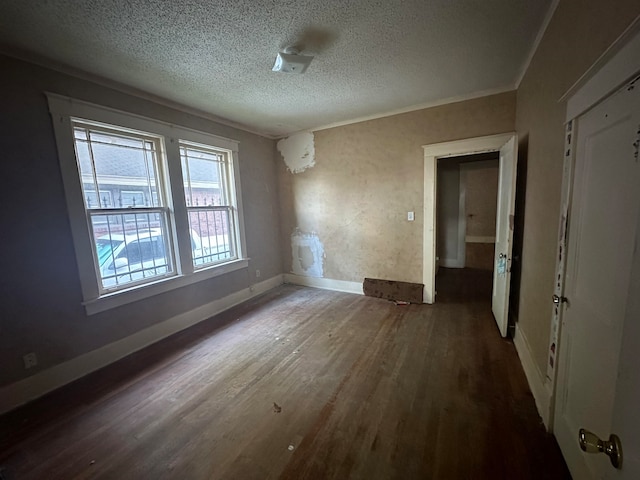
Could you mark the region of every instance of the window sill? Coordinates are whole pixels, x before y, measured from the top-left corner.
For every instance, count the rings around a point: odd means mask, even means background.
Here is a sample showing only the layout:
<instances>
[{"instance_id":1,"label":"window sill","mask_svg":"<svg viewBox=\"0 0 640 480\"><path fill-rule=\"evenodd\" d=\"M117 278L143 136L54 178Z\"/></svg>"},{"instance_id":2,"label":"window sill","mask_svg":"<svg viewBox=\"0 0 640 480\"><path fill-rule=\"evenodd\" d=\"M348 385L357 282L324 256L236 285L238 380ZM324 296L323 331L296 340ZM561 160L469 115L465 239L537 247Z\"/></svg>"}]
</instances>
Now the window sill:
<instances>
[{"instance_id":1,"label":"window sill","mask_svg":"<svg viewBox=\"0 0 640 480\"><path fill-rule=\"evenodd\" d=\"M92 315L144 299L179 288L200 282L207 279L212 278L248 267L248 259L239 259L227 263L200 270L188 275L179 275L159 280L155 282L112 293L106 294L98 298L83 302L87 315Z\"/></svg>"}]
</instances>

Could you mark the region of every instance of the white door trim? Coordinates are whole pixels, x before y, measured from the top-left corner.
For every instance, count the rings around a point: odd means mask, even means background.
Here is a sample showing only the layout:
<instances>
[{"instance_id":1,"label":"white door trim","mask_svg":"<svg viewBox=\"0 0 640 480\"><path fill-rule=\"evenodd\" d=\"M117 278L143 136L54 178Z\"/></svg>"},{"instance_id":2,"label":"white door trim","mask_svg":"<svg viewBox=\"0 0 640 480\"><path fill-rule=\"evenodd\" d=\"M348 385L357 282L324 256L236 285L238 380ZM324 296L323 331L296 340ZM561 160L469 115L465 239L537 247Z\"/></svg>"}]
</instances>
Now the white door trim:
<instances>
[{"instance_id":1,"label":"white door trim","mask_svg":"<svg viewBox=\"0 0 640 480\"><path fill-rule=\"evenodd\" d=\"M495 151L499 150L516 132L507 133L427 145L423 145L424 155L424 195L423 258L423 265L424 303L432 304L435 300L436 247L436 214L437 162L438 158L442 158Z\"/></svg>"},{"instance_id":2,"label":"white door trim","mask_svg":"<svg viewBox=\"0 0 640 480\"><path fill-rule=\"evenodd\" d=\"M568 218L570 209L571 193L573 182L573 169L575 161L573 146L573 140L575 136L574 128L575 122L572 120L565 125L565 137L561 202L558 230L559 234L556 255L556 264L554 280L554 294L560 298L564 297L564 285L567 251ZM555 407L555 395L557 378L559 345L563 309L561 304L554 304L551 307L550 336L548 345L546 374L544 378L544 385L549 399L548 408L540 413L549 432L553 431Z\"/></svg>"},{"instance_id":3,"label":"white door trim","mask_svg":"<svg viewBox=\"0 0 640 480\"><path fill-rule=\"evenodd\" d=\"M567 107L565 121L568 122L576 118L613 93L619 88L638 74L638 60L640 56L640 16L638 16L622 34L585 73L563 96L559 101L567 100Z\"/></svg>"}]
</instances>

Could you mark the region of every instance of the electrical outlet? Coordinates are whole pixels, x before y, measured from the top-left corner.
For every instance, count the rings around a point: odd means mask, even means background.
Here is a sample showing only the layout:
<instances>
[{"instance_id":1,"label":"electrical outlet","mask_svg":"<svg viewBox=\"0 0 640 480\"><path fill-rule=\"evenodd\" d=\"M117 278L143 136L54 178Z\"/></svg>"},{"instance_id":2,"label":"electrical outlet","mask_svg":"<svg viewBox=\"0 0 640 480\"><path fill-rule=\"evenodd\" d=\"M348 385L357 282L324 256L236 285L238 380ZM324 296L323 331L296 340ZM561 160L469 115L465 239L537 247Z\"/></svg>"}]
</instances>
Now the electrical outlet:
<instances>
[{"instance_id":1,"label":"electrical outlet","mask_svg":"<svg viewBox=\"0 0 640 480\"><path fill-rule=\"evenodd\" d=\"M262 275L261 274L260 270L256 270L255 273L256 278L258 278Z\"/></svg>"},{"instance_id":2,"label":"electrical outlet","mask_svg":"<svg viewBox=\"0 0 640 480\"><path fill-rule=\"evenodd\" d=\"M414 213L413 211L409 211L408 213L407 211L407 220L410 221L414 221L415 217Z\"/></svg>"},{"instance_id":3,"label":"electrical outlet","mask_svg":"<svg viewBox=\"0 0 640 480\"><path fill-rule=\"evenodd\" d=\"M23 356L23 360L25 369L29 369L33 367L37 366L38 361L37 358L36 353L33 352L26 354Z\"/></svg>"}]
</instances>

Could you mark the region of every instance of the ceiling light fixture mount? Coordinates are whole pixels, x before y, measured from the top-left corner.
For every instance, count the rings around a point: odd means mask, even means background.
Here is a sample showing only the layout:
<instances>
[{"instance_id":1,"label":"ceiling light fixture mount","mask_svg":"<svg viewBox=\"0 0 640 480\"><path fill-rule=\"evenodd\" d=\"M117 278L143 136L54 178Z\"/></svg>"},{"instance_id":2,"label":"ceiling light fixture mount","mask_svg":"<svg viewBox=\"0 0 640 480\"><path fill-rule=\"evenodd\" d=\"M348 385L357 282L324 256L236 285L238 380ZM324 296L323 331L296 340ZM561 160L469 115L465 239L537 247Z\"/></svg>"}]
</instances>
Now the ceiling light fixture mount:
<instances>
[{"instance_id":1,"label":"ceiling light fixture mount","mask_svg":"<svg viewBox=\"0 0 640 480\"><path fill-rule=\"evenodd\" d=\"M291 46L292 47L287 47L281 52L277 54L274 65L272 69L275 72L301 74L305 72L314 57L306 55L300 55L299 48Z\"/></svg>"}]
</instances>

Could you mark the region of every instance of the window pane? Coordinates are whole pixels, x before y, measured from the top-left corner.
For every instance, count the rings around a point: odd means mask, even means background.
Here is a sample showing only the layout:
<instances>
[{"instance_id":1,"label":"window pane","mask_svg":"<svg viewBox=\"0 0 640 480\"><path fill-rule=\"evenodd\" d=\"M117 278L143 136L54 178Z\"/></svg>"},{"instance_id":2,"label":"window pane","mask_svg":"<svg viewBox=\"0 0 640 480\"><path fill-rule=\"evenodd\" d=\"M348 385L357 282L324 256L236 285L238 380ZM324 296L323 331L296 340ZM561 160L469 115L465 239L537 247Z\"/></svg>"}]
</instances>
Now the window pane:
<instances>
[{"instance_id":1,"label":"window pane","mask_svg":"<svg viewBox=\"0 0 640 480\"><path fill-rule=\"evenodd\" d=\"M129 284L172 274L174 270L168 247L168 234L163 212L146 212L129 214L113 213L91 215L92 224L95 241L95 251L98 271L103 289L110 289Z\"/></svg>"},{"instance_id":2,"label":"window pane","mask_svg":"<svg viewBox=\"0 0 640 480\"><path fill-rule=\"evenodd\" d=\"M233 247L232 229L230 227L230 209L221 210L197 209L189 209L189 221L191 230L192 244L192 256L195 269L202 268L218 263L236 258L236 254Z\"/></svg>"},{"instance_id":3,"label":"window pane","mask_svg":"<svg viewBox=\"0 0 640 480\"><path fill-rule=\"evenodd\" d=\"M229 205L225 194L222 171L225 155L216 151L203 148L181 145L180 149L185 191L187 206L212 206Z\"/></svg>"},{"instance_id":4,"label":"window pane","mask_svg":"<svg viewBox=\"0 0 640 480\"><path fill-rule=\"evenodd\" d=\"M119 202L119 207L137 207L148 206L148 199L146 199L143 192L139 191L125 191L123 189L120 193Z\"/></svg>"},{"instance_id":5,"label":"window pane","mask_svg":"<svg viewBox=\"0 0 640 480\"><path fill-rule=\"evenodd\" d=\"M143 138L130 137L101 131L87 126L77 126L74 131L77 160L81 175L86 205L87 209L139 207L161 207L157 171L157 149L156 142ZM109 205L102 201L107 193ZM100 191L101 195L96 198L95 191Z\"/></svg>"}]
</instances>

